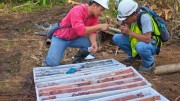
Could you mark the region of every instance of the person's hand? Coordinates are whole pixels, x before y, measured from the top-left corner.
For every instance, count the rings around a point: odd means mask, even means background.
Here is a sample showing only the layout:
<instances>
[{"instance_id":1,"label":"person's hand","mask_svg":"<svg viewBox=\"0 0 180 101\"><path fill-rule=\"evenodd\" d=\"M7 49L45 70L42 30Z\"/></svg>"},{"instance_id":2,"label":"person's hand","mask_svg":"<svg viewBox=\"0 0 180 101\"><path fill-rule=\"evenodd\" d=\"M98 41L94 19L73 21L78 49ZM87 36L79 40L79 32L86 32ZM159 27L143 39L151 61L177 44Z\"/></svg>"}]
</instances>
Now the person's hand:
<instances>
[{"instance_id":1,"label":"person's hand","mask_svg":"<svg viewBox=\"0 0 180 101\"><path fill-rule=\"evenodd\" d=\"M122 26L121 24L120 29L123 34L128 34L129 35L131 31L127 26L123 25Z\"/></svg>"},{"instance_id":2,"label":"person's hand","mask_svg":"<svg viewBox=\"0 0 180 101\"><path fill-rule=\"evenodd\" d=\"M100 28L100 30L104 31L108 30L109 26L109 24L99 24Z\"/></svg>"},{"instance_id":3,"label":"person's hand","mask_svg":"<svg viewBox=\"0 0 180 101\"><path fill-rule=\"evenodd\" d=\"M92 53L96 53L97 51L97 47L98 49L97 44L92 44L91 47L91 51Z\"/></svg>"}]
</instances>

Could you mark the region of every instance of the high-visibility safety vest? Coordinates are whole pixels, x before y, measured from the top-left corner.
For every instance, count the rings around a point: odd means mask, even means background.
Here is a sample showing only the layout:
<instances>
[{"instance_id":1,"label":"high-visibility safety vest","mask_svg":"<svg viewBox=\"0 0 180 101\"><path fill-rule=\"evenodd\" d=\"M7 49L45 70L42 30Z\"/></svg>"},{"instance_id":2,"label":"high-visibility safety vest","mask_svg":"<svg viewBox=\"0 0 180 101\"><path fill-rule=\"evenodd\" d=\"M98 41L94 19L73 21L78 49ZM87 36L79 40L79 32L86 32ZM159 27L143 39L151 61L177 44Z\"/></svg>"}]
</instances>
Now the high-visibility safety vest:
<instances>
[{"instance_id":1,"label":"high-visibility safety vest","mask_svg":"<svg viewBox=\"0 0 180 101\"><path fill-rule=\"evenodd\" d=\"M156 23L152 17L148 14L150 17L152 21L152 25L153 31L156 36L152 35L152 39L156 40L157 41L156 45L156 47L159 42L160 44L160 41L159 37L157 37L157 35L160 35L160 32L158 27ZM135 49L136 44L140 41L135 38L131 36L130 36L129 40L131 43L132 56L134 57L138 54L136 50ZM130 30L136 33L137 34L142 34L142 32L138 27L137 23L134 23L130 25Z\"/></svg>"}]
</instances>

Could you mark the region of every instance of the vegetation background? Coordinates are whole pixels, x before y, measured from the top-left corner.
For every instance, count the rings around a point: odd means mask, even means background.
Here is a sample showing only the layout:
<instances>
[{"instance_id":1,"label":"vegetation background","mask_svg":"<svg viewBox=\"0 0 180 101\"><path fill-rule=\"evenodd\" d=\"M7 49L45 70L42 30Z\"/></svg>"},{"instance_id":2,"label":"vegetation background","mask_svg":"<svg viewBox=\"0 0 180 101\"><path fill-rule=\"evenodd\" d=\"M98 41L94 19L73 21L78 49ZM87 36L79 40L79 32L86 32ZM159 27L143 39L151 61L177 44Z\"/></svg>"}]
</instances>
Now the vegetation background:
<instances>
[{"instance_id":1,"label":"vegetation background","mask_svg":"<svg viewBox=\"0 0 180 101\"><path fill-rule=\"evenodd\" d=\"M173 33L172 37L174 38L178 38L179 36L179 29L176 29L180 26L178 21L180 18L179 19L180 13L179 14L180 6L180 0L134 0L136 1L141 5L147 6L154 10L169 23L168 24L170 32ZM30 12L37 12L43 9L51 8L56 5L66 5L70 2L73 3L75 3L70 0L0 0L0 9L1 9L14 12L23 12L21 11ZM117 8L117 4L122 0L110 0L110 10L108 10L103 14L105 15L101 18L103 23L105 20L106 22L114 24L116 20ZM83 2L87 2L86 3L91 0L80 0L79 1ZM174 24L178 24L177 26L173 26ZM75 0L76 1L78 1L79 0Z\"/></svg>"}]
</instances>

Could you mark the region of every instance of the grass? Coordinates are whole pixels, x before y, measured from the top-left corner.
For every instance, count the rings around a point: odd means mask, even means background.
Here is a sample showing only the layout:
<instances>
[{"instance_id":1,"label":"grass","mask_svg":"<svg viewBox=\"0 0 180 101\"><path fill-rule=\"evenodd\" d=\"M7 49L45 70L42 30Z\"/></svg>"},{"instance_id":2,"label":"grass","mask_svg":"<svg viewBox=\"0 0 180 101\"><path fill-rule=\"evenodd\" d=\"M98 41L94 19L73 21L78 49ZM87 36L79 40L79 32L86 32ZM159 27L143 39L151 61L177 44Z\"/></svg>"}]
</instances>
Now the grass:
<instances>
[{"instance_id":1,"label":"grass","mask_svg":"<svg viewBox=\"0 0 180 101\"><path fill-rule=\"evenodd\" d=\"M0 90L3 91L4 89L5 87L6 89L6 83L4 82L0 82Z\"/></svg>"},{"instance_id":2,"label":"grass","mask_svg":"<svg viewBox=\"0 0 180 101\"><path fill-rule=\"evenodd\" d=\"M12 41L8 40L4 40L2 43L2 45L9 46L13 46L14 44Z\"/></svg>"},{"instance_id":3,"label":"grass","mask_svg":"<svg viewBox=\"0 0 180 101\"><path fill-rule=\"evenodd\" d=\"M4 3L0 3L0 9L4 9L5 8L5 4Z\"/></svg>"},{"instance_id":4,"label":"grass","mask_svg":"<svg viewBox=\"0 0 180 101\"><path fill-rule=\"evenodd\" d=\"M21 0L19 1L15 1L6 3L2 2L0 2L0 9L8 9L9 11L16 12L30 12L28 13L35 12L40 11L40 10L53 7L53 5L63 5L67 3L67 0L40 0L37 2L32 2L36 0L25 0L21 1Z\"/></svg>"}]
</instances>

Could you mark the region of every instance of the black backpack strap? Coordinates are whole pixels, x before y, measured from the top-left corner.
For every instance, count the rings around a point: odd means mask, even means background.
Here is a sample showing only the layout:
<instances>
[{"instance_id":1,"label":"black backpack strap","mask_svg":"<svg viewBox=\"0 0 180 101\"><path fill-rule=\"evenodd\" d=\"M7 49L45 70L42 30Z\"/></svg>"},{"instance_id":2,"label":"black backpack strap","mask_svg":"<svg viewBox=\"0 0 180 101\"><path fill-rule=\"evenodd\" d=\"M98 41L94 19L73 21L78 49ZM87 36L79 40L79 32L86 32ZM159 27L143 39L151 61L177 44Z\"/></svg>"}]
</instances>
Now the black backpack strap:
<instances>
[{"instance_id":1,"label":"black backpack strap","mask_svg":"<svg viewBox=\"0 0 180 101\"><path fill-rule=\"evenodd\" d=\"M70 28L72 28L72 26L65 26L61 27L60 24L61 23L58 23L58 27L55 27L55 28L51 30L51 28L47 35L47 38L51 39L53 35L54 32L59 29Z\"/></svg>"},{"instance_id":2,"label":"black backpack strap","mask_svg":"<svg viewBox=\"0 0 180 101\"><path fill-rule=\"evenodd\" d=\"M140 30L141 32L142 30L141 17L144 13L145 15L145 12L140 12L138 18L137 19L137 23L138 27Z\"/></svg>"},{"instance_id":3,"label":"black backpack strap","mask_svg":"<svg viewBox=\"0 0 180 101\"><path fill-rule=\"evenodd\" d=\"M59 29L70 28L72 28L72 26L62 26L64 27L59 26Z\"/></svg>"},{"instance_id":4,"label":"black backpack strap","mask_svg":"<svg viewBox=\"0 0 180 101\"><path fill-rule=\"evenodd\" d=\"M73 27L71 25L67 26L62 26L61 28L60 23L58 23L59 28L58 29L71 28Z\"/></svg>"}]
</instances>

